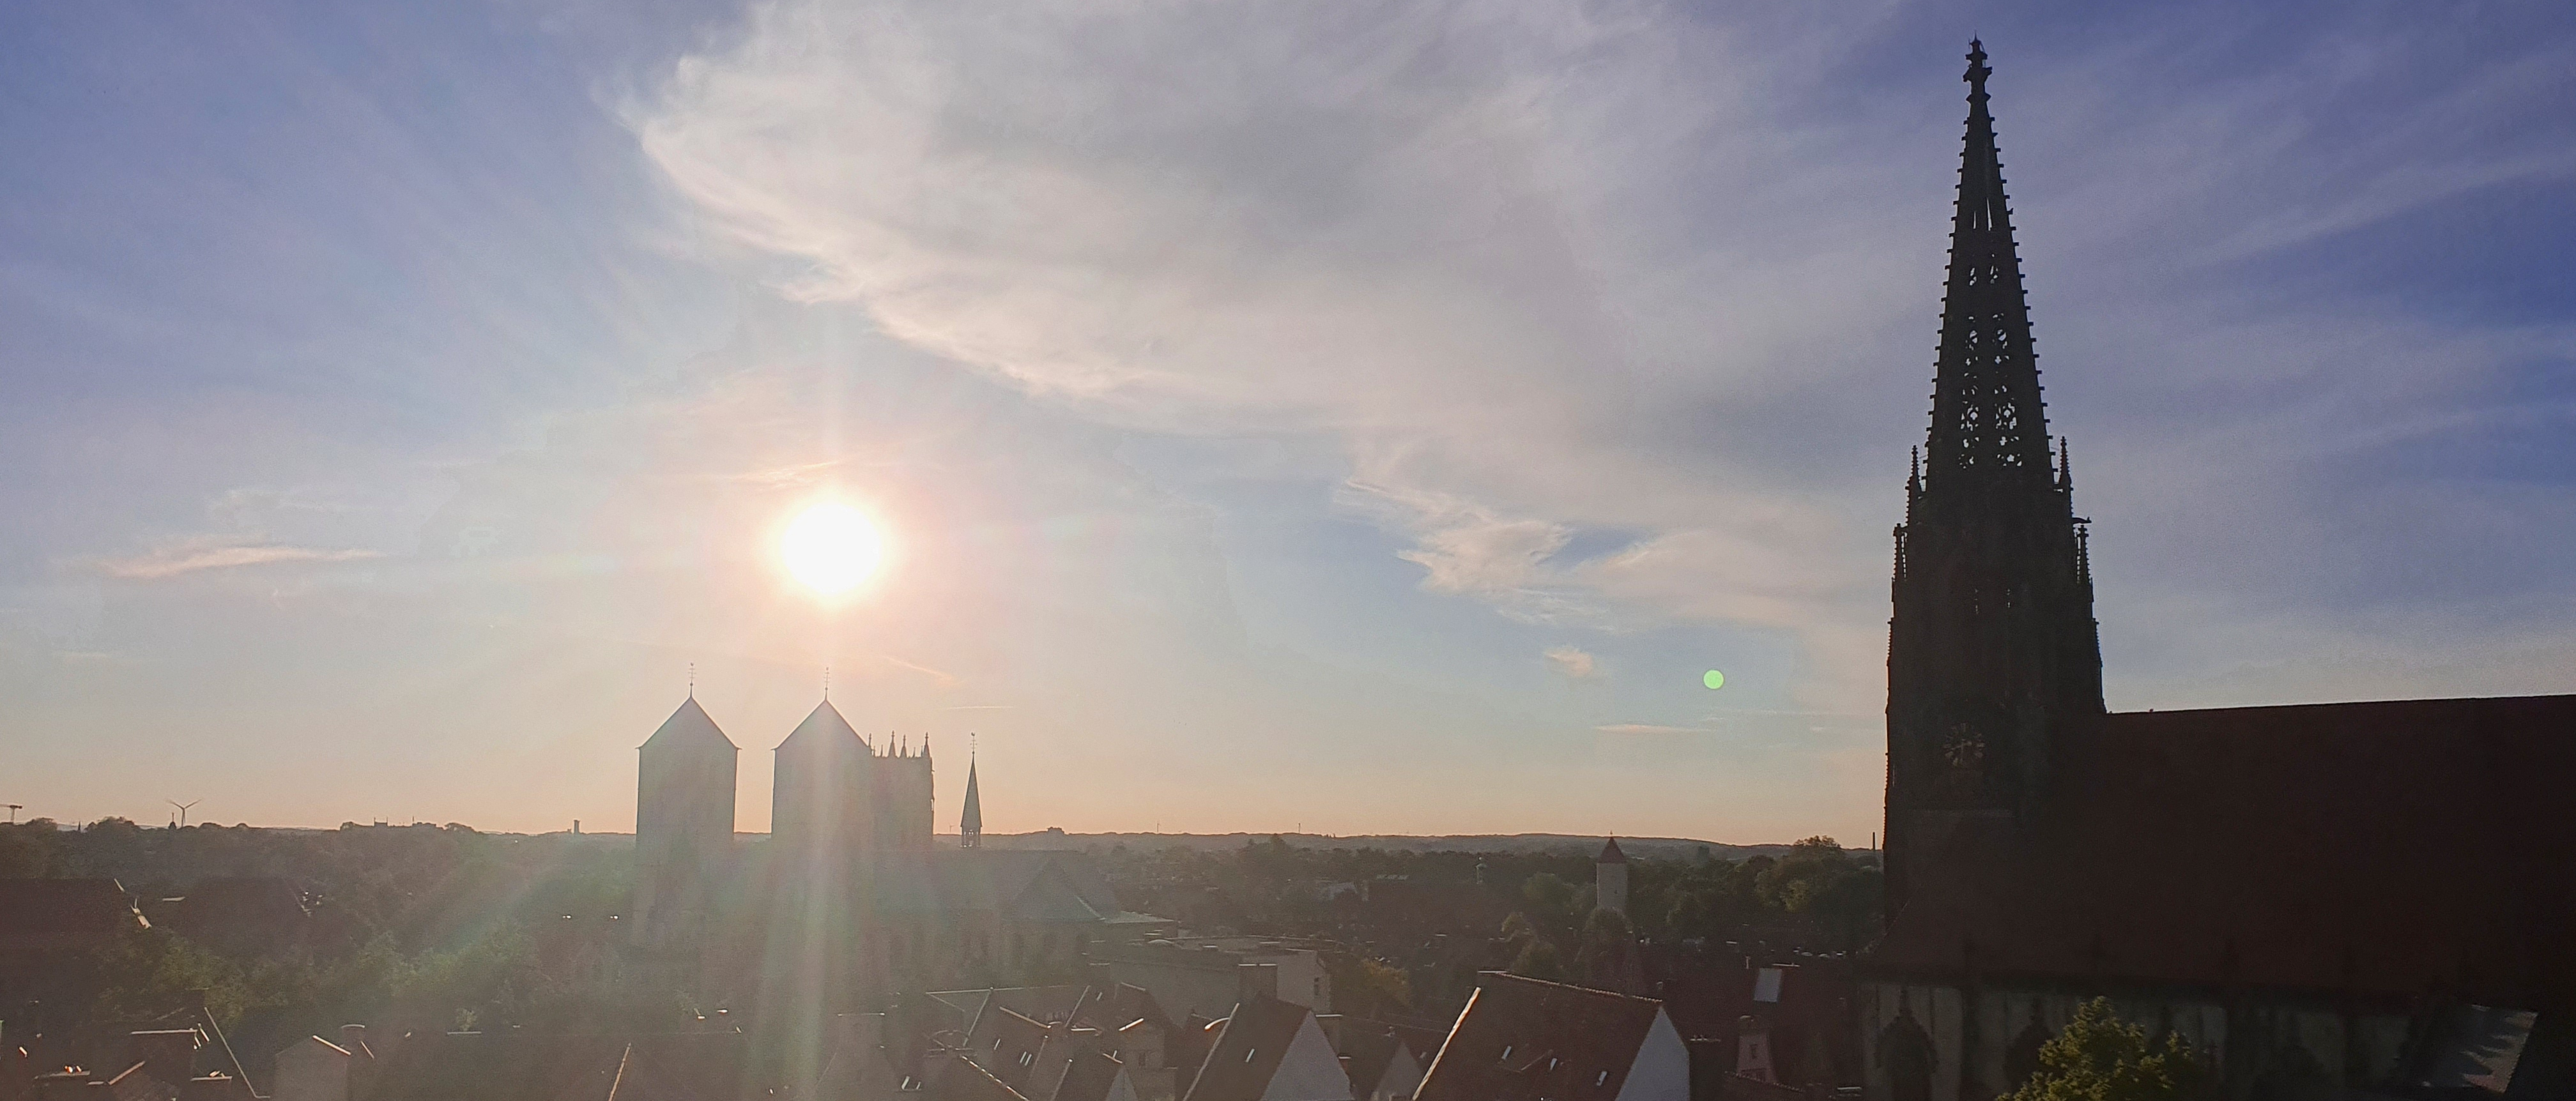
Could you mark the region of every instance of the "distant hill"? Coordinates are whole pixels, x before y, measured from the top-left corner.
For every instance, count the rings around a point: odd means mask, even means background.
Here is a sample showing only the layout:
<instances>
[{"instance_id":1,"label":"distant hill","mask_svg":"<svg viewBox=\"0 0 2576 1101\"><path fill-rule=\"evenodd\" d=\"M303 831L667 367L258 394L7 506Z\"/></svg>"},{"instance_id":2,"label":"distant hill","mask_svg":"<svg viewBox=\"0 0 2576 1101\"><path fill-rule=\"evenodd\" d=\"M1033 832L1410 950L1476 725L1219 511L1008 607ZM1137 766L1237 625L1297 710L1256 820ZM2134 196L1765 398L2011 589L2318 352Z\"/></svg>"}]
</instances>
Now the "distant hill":
<instances>
[{"instance_id":1,"label":"distant hill","mask_svg":"<svg viewBox=\"0 0 2576 1101\"><path fill-rule=\"evenodd\" d=\"M1123 844L1132 849L1161 849L1178 845L1200 850L1232 849L1277 835L1296 848L1342 849L1372 848L1421 852L1447 851L1472 852L1554 853L1590 856L1601 850L1603 837L1541 833L1502 835L1323 835L1296 833L1165 834L1161 833L1078 833L1052 830L1021 834L985 834L984 841L988 847L1025 849L1101 847ZM1618 840L1624 853L1640 859L1695 859L1704 847L1717 859L1736 860L1756 855L1780 856L1790 850L1789 844L1738 845L1684 838L1622 836Z\"/></svg>"}]
</instances>

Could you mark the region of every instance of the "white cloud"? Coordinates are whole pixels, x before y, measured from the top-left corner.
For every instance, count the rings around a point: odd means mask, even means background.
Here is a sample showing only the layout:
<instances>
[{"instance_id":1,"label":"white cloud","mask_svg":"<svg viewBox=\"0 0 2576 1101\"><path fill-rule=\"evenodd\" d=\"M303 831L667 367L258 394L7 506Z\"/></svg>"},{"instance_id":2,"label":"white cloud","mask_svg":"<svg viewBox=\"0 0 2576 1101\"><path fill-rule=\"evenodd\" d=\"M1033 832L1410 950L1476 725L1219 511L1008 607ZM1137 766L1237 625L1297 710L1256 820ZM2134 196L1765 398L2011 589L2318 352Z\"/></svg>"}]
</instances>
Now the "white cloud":
<instances>
[{"instance_id":1,"label":"white cloud","mask_svg":"<svg viewBox=\"0 0 2576 1101\"><path fill-rule=\"evenodd\" d=\"M1638 723L1622 723L1595 726L1597 732L1616 735L1679 735L1708 733L1704 728Z\"/></svg>"},{"instance_id":2,"label":"white cloud","mask_svg":"<svg viewBox=\"0 0 2576 1101\"><path fill-rule=\"evenodd\" d=\"M1920 434L1960 107L1954 69L1917 84L1852 67L1864 43L1831 14L1727 28L1654 3L1263 10L1174 2L1017 6L760 4L735 45L690 58L632 120L647 155L725 238L798 263L790 296L857 304L894 338L1115 425L1172 434L1305 433L1333 440L1349 466L1338 501L1406 537L1426 590L1477 598L1521 619L1627 625L1687 619L1785 629L1800 647L1801 703L1846 706L1883 684L1886 554L1905 444ZM2566 332L2502 333L2330 296L2303 298L2226 265L2505 181L2561 176L2569 166L2543 133L2429 157L2368 127L2286 124L2324 88L2363 89L2407 73L2408 54L2358 17L2273 60L2259 82L2176 81L2174 50L2151 34L2053 58L2004 53L1997 91L2053 398L2076 446L2108 592L2136 603L2277 589L2326 637L2359 629L2280 538L2229 556L2147 554L2153 540L2243 540L2249 516L2331 546L2351 522L2323 486L2349 467L2334 445L2450 405L2535 348L2565 356ZM2426 92L2399 128L2434 136L2548 92L2553 54ZM1624 533L1615 553L1573 555L1587 532Z\"/></svg>"},{"instance_id":3,"label":"white cloud","mask_svg":"<svg viewBox=\"0 0 2576 1101\"><path fill-rule=\"evenodd\" d=\"M1555 670L1570 678L1579 680L1592 678L1599 675L1595 656L1573 645L1559 645L1546 650L1543 656Z\"/></svg>"},{"instance_id":4,"label":"white cloud","mask_svg":"<svg viewBox=\"0 0 2576 1101\"><path fill-rule=\"evenodd\" d=\"M314 548L271 543L241 542L221 537L201 537L161 547L140 555L96 562L96 568L104 575L117 579L154 581L202 571L291 563L329 563L367 560L384 557L380 551L352 548Z\"/></svg>"}]
</instances>

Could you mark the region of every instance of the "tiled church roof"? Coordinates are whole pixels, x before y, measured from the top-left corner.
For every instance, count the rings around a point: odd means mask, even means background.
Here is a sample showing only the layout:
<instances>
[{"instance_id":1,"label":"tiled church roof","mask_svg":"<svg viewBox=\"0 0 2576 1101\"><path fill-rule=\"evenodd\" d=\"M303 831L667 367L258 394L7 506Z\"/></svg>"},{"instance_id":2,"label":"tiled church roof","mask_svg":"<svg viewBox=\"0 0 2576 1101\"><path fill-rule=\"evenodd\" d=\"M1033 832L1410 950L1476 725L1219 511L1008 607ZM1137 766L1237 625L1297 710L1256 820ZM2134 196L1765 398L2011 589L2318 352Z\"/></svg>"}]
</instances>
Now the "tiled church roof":
<instances>
[{"instance_id":1,"label":"tiled church roof","mask_svg":"<svg viewBox=\"0 0 2576 1101\"><path fill-rule=\"evenodd\" d=\"M2576 910L2576 815L2565 805L2576 768L2576 695L2331 704L2115 714L2066 761L2058 800L2019 844L2000 820L1967 822L1928 852L1924 891L1897 915L1867 965L1884 974L2088 977L2108 983L2453 996L2512 1006L2576 992L2576 949L2565 936Z\"/></svg>"}]
</instances>

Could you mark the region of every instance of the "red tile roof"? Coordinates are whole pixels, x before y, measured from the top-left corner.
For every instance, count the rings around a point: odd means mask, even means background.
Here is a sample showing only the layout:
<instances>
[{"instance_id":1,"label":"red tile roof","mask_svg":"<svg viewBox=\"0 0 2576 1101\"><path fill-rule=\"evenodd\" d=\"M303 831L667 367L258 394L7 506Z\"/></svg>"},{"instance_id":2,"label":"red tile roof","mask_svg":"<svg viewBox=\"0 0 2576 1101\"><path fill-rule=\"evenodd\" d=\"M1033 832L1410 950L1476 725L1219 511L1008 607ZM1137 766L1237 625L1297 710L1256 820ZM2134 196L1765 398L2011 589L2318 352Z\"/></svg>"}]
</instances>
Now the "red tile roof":
<instances>
[{"instance_id":1,"label":"red tile roof","mask_svg":"<svg viewBox=\"0 0 2576 1101\"><path fill-rule=\"evenodd\" d=\"M2407 995L2440 992L2516 1006L2576 991L2576 958L2565 932L2576 911L2576 819L2565 806L2576 765L2576 695L2361 703L2116 714L2074 750L2056 800L2031 830L2013 831L2000 821L1965 824L1923 854L1926 888L1895 920L1866 963L1876 973L2084 976L2103 981Z\"/></svg>"}]
</instances>

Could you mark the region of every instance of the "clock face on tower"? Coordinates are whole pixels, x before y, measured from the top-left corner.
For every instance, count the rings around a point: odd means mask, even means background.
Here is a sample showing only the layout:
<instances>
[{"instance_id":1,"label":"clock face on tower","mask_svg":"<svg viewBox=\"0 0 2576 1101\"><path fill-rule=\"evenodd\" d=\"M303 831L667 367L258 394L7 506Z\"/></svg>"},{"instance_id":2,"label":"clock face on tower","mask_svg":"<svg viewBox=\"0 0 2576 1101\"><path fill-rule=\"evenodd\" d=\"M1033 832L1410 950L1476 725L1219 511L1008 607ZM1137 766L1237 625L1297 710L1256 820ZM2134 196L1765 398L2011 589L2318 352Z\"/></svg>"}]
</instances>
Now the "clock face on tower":
<instances>
[{"instance_id":1,"label":"clock face on tower","mask_svg":"<svg viewBox=\"0 0 2576 1101\"><path fill-rule=\"evenodd\" d=\"M1941 747L1944 760L1952 769L1964 772L1976 771L1982 764L1985 748L1983 736L1967 723L1959 723L1952 726Z\"/></svg>"}]
</instances>

